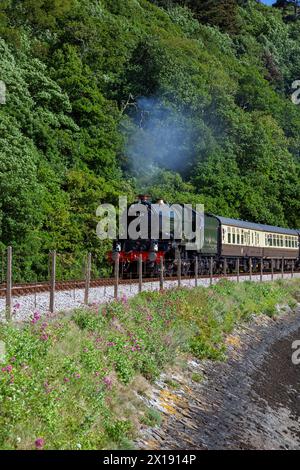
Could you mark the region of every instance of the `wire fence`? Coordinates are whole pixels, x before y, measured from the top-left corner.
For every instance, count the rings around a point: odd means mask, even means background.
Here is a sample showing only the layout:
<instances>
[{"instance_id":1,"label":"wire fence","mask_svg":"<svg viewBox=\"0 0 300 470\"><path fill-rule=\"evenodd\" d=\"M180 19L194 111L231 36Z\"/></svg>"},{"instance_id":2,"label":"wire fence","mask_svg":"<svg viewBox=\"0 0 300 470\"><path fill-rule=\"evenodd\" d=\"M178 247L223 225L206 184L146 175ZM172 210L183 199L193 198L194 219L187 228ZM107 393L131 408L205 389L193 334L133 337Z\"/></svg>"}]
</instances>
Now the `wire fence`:
<instances>
[{"instance_id":1,"label":"wire fence","mask_svg":"<svg viewBox=\"0 0 300 470\"><path fill-rule=\"evenodd\" d=\"M5 308L7 321L11 319L12 313L13 297L30 293L35 295L40 292L49 292L49 310L52 314L55 310L55 296L57 291L64 290L74 290L74 297L76 297L76 288L83 291L83 303L88 305L91 287L110 285L113 289L113 298L118 300L120 284L127 282L131 287L133 279L137 286L137 292L142 292L146 282L155 282L160 290L164 289L167 282L175 280L176 286L181 287L184 280L189 279L190 285L197 286L199 279L207 279L207 285L212 285L215 278L233 278L239 282L242 275L250 280L262 280L267 274L272 281L279 272L283 278L289 274L294 278L295 268L295 261L282 258L253 260L250 258L241 264L239 257L235 260L224 258L217 265L214 257L204 258L196 257L192 260L182 259L180 253L173 259L168 259L161 255L151 266L155 268L150 281L147 263L143 254L139 255L133 265L136 269L129 271L125 268L119 253L115 253L110 267L103 270L99 269L99 261L93 253L83 253L77 257L72 254L63 254L53 251L47 255L46 269L39 271L39 275L32 276L28 282L18 284L18 279L25 279L20 276L20 268L28 269L25 278L30 274L32 268L20 253L14 254L12 248L8 247L6 251L1 252L1 280L0 297L5 297ZM105 272L105 276L99 276L100 272ZM111 282L105 284L105 280Z\"/></svg>"}]
</instances>

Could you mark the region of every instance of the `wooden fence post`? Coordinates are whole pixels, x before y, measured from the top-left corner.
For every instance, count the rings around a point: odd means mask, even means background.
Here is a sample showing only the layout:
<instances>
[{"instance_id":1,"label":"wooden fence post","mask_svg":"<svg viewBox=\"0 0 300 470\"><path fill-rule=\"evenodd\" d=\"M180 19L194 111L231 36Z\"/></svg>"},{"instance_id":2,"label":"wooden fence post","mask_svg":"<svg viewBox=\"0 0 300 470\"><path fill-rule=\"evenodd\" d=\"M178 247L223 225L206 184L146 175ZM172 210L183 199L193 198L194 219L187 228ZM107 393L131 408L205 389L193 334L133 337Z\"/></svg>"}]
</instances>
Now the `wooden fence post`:
<instances>
[{"instance_id":1,"label":"wooden fence post","mask_svg":"<svg viewBox=\"0 0 300 470\"><path fill-rule=\"evenodd\" d=\"M143 292L142 291L143 274L143 261L142 254L140 254L139 259L139 293Z\"/></svg>"},{"instance_id":2,"label":"wooden fence post","mask_svg":"<svg viewBox=\"0 0 300 470\"><path fill-rule=\"evenodd\" d=\"M291 278L295 277L294 276L294 260L292 260L292 265L291 274Z\"/></svg>"},{"instance_id":3,"label":"wooden fence post","mask_svg":"<svg viewBox=\"0 0 300 470\"><path fill-rule=\"evenodd\" d=\"M50 313L54 313L55 307L55 297L56 277L56 252L55 250L51 252L51 266L50 285L50 305L49 307Z\"/></svg>"},{"instance_id":4,"label":"wooden fence post","mask_svg":"<svg viewBox=\"0 0 300 470\"><path fill-rule=\"evenodd\" d=\"M273 282L274 278L274 260L272 257L271 262L271 279Z\"/></svg>"},{"instance_id":5,"label":"wooden fence post","mask_svg":"<svg viewBox=\"0 0 300 470\"><path fill-rule=\"evenodd\" d=\"M199 265L198 256L196 256L195 261L195 287L198 287L198 273Z\"/></svg>"},{"instance_id":6,"label":"wooden fence post","mask_svg":"<svg viewBox=\"0 0 300 470\"><path fill-rule=\"evenodd\" d=\"M91 260L92 258L91 253L88 253L86 261L85 278L85 285L84 304L87 305L88 305L89 301L89 292L91 276Z\"/></svg>"},{"instance_id":7,"label":"wooden fence post","mask_svg":"<svg viewBox=\"0 0 300 470\"><path fill-rule=\"evenodd\" d=\"M210 257L210 285L212 285L213 281L213 257Z\"/></svg>"},{"instance_id":8,"label":"wooden fence post","mask_svg":"<svg viewBox=\"0 0 300 470\"><path fill-rule=\"evenodd\" d=\"M224 267L223 268L225 278L227 275L227 258L224 258Z\"/></svg>"},{"instance_id":9,"label":"wooden fence post","mask_svg":"<svg viewBox=\"0 0 300 470\"><path fill-rule=\"evenodd\" d=\"M252 281L252 259L250 256L249 261L249 280Z\"/></svg>"},{"instance_id":10,"label":"wooden fence post","mask_svg":"<svg viewBox=\"0 0 300 470\"><path fill-rule=\"evenodd\" d=\"M162 291L164 288L164 259L162 255L160 258L160 290Z\"/></svg>"},{"instance_id":11,"label":"wooden fence post","mask_svg":"<svg viewBox=\"0 0 300 470\"><path fill-rule=\"evenodd\" d=\"M237 282L240 282L240 259L238 258L237 257L236 264L237 280Z\"/></svg>"},{"instance_id":12,"label":"wooden fence post","mask_svg":"<svg viewBox=\"0 0 300 470\"><path fill-rule=\"evenodd\" d=\"M5 277L4 270L4 251L2 251L1 256L2 260L1 269L1 283L5 282L4 281L4 275Z\"/></svg>"},{"instance_id":13,"label":"wooden fence post","mask_svg":"<svg viewBox=\"0 0 300 470\"><path fill-rule=\"evenodd\" d=\"M7 266L6 287L6 320L9 321L11 320L12 306L12 248L10 245L7 249Z\"/></svg>"},{"instance_id":14,"label":"wooden fence post","mask_svg":"<svg viewBox=\"0 0 300 470\"><path fill-rule=\"evenodd\" d=\"M263 282L264 265L264 263L263 258L261 258L260 265L260 282Z\"/></svg>"},{"instance_id":15,"label":"wooden fence post","mask_svg":"<svg viewBox=\"0 0 300 470\"><path fill-rule=\"evenodd\" d=\"M181 273L182 269L181 256L180 250L178 253L178 257L177 259L178 263L177 270L178 283L178 287L181 287Z\"/></svg>"},{"instance_id":16,"label":"wooden fence post","mask_svg":"<svg viewBox=\"0 0 300 470\"><path fill-rule=\"evenodd\" d=\"M119 266L120 256L118 252L115 253L116 258L115 256L114 276L115 277L114 288L114 297L116 301L118 298L119 277Z\"/></svg>"}]
</instances>

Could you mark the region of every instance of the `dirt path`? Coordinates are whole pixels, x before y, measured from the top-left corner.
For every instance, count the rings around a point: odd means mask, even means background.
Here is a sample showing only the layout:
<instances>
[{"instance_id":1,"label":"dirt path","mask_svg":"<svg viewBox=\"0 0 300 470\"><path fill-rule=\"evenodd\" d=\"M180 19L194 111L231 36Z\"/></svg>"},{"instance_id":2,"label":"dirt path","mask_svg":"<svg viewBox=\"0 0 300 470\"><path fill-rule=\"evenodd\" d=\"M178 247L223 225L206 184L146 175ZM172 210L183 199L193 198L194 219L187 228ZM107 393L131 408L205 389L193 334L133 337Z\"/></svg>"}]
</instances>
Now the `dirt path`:
<instances>
[{"instance_id":1,"label":"dirt path","mask_svg":"<svg viewBox=\"0 0 300 470\"><path fill-rule=\"evenodd\" d=\"M296 340L300 340L300 309L293 313L286 313L275 321L263 316L258 317L250 324L244 327L228 338L229 352L227 361L222 363L190 361L188 369L183 373L178 373L163 377L156 385L149 398L149 403L165 413L162 427L145 431L138 444L140 448L159 449L300 449L300 367L292 364L292 343ZM195 376L205 378L199 383L195 382ZM169 388L171 378L173 387Z\"/></svg>"}]
</instances>

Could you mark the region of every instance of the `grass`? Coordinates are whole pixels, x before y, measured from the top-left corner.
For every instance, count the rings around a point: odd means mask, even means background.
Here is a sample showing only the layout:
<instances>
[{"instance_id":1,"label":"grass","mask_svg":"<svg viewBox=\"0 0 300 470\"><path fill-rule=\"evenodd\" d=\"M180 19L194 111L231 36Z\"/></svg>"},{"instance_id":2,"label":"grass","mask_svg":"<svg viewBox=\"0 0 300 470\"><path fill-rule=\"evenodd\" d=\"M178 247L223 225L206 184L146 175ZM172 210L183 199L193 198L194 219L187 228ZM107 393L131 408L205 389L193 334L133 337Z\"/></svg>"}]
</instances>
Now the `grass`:
<instances>
[{"instance_id":1,"label":"grass","mask_svg":"<svg viewBox=\"0 0 300 470\"><path fill-rule=\"evenodd\" d=\"M200 287L192 290L178 289L162 293L146 292L128 301L124 297L121 301L102 306L95 305L90 309L79 309L70 317L55 315L42 319L37 312L31 323L20 326L0 324L0 339L5 345L6 353L0 366L0 449L131 449L138 431L142 425L154 426L160 423L161 418L155 410L147 408L139 397L145 395L151 384L167 366L171 367L183 355L192 355L198 358L222 360L226 355L225 339L238 322L249 320L252 315L263 314L276 316L276 304L287 304L293 308L299 298L300 284L297 280L258 284L247 282L237 284L225 280L208 289ZM202 380L194 374L193 381Z\"/></svg>"}]
</instances>

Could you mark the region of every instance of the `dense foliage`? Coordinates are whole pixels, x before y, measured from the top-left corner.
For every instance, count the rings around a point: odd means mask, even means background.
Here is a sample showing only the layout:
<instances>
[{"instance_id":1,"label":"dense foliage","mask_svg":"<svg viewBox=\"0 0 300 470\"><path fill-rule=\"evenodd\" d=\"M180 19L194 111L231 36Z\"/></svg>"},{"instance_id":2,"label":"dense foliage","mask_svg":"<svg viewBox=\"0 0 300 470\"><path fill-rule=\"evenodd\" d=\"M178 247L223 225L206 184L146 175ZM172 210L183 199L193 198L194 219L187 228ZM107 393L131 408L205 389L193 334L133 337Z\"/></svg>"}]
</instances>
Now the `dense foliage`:
<instances>
[{"instance_id":1,"label":"dense foliage","mask_svg":"<svg viewBox=\"0 0 300 470\"><path fill-rule=\"evenodd\" d=\"M132 201L137 190L146 190L171 202L202 202L208 211L260 222L295 227L300 227L300 108L291 102L292 82L300 78L300 39L298 14L291 2L278 2L277 7L271 8L254 1L122 0L4 0L0 6L0 78L7 86L6 105L0 105L0 249L11 243L18 253L20 278L47 277L47 252L54 248L63 254L65 263L76 277L81 269L81 256L90 249L101 266L107 246L96 238L96 207L102 202L116 203L119 194L127 194Z\"/></svg>"},{"instance_id":2,"label":"dense foliage","mask_svg":"<svg viewBox=\"0 0 300 470\"><path fill-rule=\"evenodd\" d=\"M278 310L278 304L295 306L297 293L299 294L299 280L282 281L261 284L246 282L238 284L225 280L210 288L182 289L166 292L146 292L128 301L124 296L121 301L101 306L96 304L89 310L77 310L72 317L50 315L46 318L35 312L30 322L21 326L0 323L0 342L6 346L6 354L0 353L0 449L104 449L129 448L133 446L131 441L143 425L152 426L159 422L159 412L147 408L141 399L150 389L150 382L170 366L182 367L191 355L200 359L222 359L226 353L226 346L232 343L233 337L228 337L237 323L248 320L261 313L273 317ZM201 380L200 374L193 374L191 378L195 381ZM160 406L170 407L168 400Z\"/></svg>"}]
</instances>

